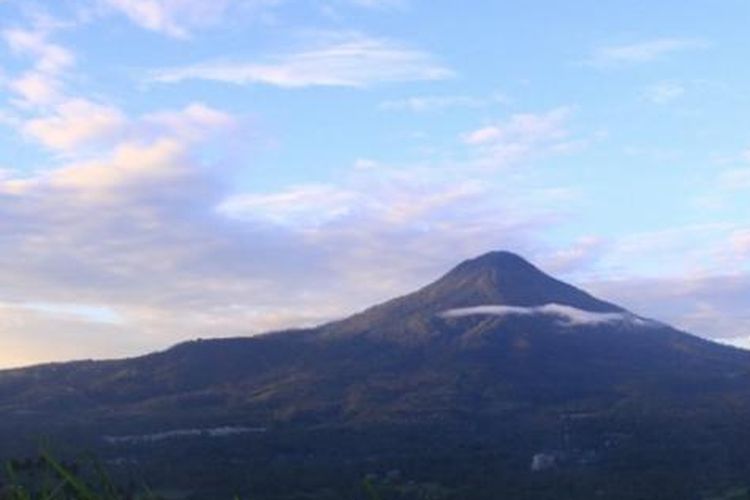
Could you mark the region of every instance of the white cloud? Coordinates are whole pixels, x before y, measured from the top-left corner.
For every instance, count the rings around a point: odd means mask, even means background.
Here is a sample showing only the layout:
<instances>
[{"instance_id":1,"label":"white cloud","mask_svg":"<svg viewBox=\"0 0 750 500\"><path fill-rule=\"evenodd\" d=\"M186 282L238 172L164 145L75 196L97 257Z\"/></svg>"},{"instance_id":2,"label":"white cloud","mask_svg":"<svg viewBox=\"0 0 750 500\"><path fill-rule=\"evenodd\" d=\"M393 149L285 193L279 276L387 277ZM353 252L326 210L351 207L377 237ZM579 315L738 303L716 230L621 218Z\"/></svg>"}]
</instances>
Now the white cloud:
<instances>
[{"instance_id":1,"label":"white cloud","mask_svg":"<svg viewBox=\"0 0 750 500\"><path fill-rule=\"evenodd\" d=\"M233 2L228 0L103 0L106 4L128 17L132 22L146 29L177 38L187 38L193 29L207 26L217 23L226 13Z\"/></svg>"},{"instance_id":2,"label":"white cloud","mask_svg":"<svg viewBox=\"0 0 750 500\"><path fill-rule=\"evenodd\" d=\"M42 187L78 191L80 197L111 196L111 189L131 188L144 182L166 181L185 175L185 170L189 169L188 150L191 145L204 139L217 130L228 132L235 127L235 120L229 115L200 103L193 103L181 110L151 114L137 120L128 120L118 109L98 106L84 101L74 103L59 116L42 120L33 120L26 125L26 133L33 134L47 146L62 150L74 156L81 156L91 142L106 138L111 141L103 144L103 150L90 159L73 162L30 178L6 180L0 187L0 192L22 193Z\"/></svg>"},{"instance_id":3,"label":"white cloud","mask_svg":"<svg viewBox=\"0 0 750 500\"><path fill-rule=\"evenodd\" d=\"M445 318L459 318L478 315L486 315L502 317L509 316L550 316L562 320L563 325L572 326L592 326L610 323L632 323L640 325L657 325L657 323L646 320L630 313L607 313L587 311L570 306L554 303L549 303L544 305L528 307L501 305L482 305L446 310L439 315Z\"/></svg>"},{"instance_id":4,"label":"white cloud","mask_svg":"<svg viewBox=\"0 0 750 500\"><path fill-rule=\"evenodd\" d=\"M403 7L406 3L407 0L346 0L354 5L367 8L384 8Z\"/></svg>"},{"instance_id":5,"label":"white cloud","mask_svg":"<svg viewBox=\"0 0 750 500\"><path fill-rule=\"evenodd\" d=\"M39 72L47 74L56 74L72 66L75 62L75 57L73 53L67 49L59 45L47 41L48 33L38 30L9 29L2 32L3 37L11 50L17 54L31 56L35 62L35 69Z\"/></svg>"},{"instance_id":6,"label":"white cloud","mask_svg":"<svg viewBox=\"0 0 750 500\"><path fill-rule=\"evenodd\" d=\"M719 174L719 186L722 190L733 191L750 189L750 167L743 167L739 168L727 170Z\"/></svg>"},{"instance_id":7,"label":"white cloud","mask_svg":"<svg viewBox=\"0 0 750 500\"><path fill-rule=\"evenodd\" d=\"M31 29L7 29L2 32L2 37L11 52L19 56L27 58L33 62L31 69L14 78L8 77L5 83L9 90L19 97L13 102L20 107L27 108L41 107L52 104L61 99L63 92L62 78L65 72L70 70L75 65L76 59L72 51L55 43L49 41L51 30L56 27L54 23L48 22Z\"/></svg>"},{"instance_id":8,"label":"white cloud","mask_svg":"<svg viewBox=\"0 0 750 500\"><path fill-rule=\"evenodd\" d=\"M602 67L613 67L651 62L657 60L674 53L693 50L705 49L710 47L710 43L703 39L687 38L659 38L630 44L602 46L594 50L586 63L593 66Z\"/></svg>"},{"instance_id":9,"label":"white cloud","mask_svg":"<svg viewBox=\"0 0 750 500\"><path fill-rule=\"evenodd\" d=\"M114 0L97 0L109 10L123 15L139 27L174 38L181 39L188 39L198 30L217 26L233 16L241 16L246 18L249 14L262 21L275 22L274 8L281 6L292 8L298 7L297 3L285 0ZM339 11L352 7L373 10L386 10L401 9L408 5L408 0L316 0L312 3L317 5L323 13L339 18L343 17Z\"/></svg>"},{"instance_id":10,"label":"white cloud","mask_svg":"<svg viewBox=\"0 0 750 500\"><path fill-rule=\"evenodd\" d=\"M571 113L570 108L562 107L538 114L530 113L514 114L506 120L482 127L463 134L462 138L465 144L475 149L480 156L482 162L490 166L501 167L526 161L545 155L567 153L581 146L581 141L572 139L568 124Z\"/></svg>"},{"instance_id":11,"label":"white cloud","mask_svg":"<svg viewBox=\"0 0 750 500\"><path fill-rule=\"evenodd\" d=\"M49 105L60 98L60 84L58 79L42 72L33 71L23 74L18 78L9 82L9 86L12 91L19 95L22 100L21 103L33 106L40 106Z\"/></svg>"},{"instance_id":12,"label":"white cloud","mask_svg":"<svg viewBox=\"0 0 750 500\"><path fill-rule=\"evenodd\" d=\"M501 94L495 94L487 98L476 97L465 95L435 95L415 96L399 99L387 100L380 103L379 108L388 111L402 111L421 112L438 111L453 108L480 108L495 104L502 104L507 103L508 98Z\"/></svg>"},{"instance_id":13,"label":"white cloud","mask_svg":"<svg viewBox=\"0 0 750 500\"><path fill-rule=\"evenodd\" d=\"M439 110L455 107L481 107L484 103L479 99L467 96L417 96L401 99L384 101L379 106L382 110L397 111L406 111L421 112Z\"/></svg>"},{"instance_id":14,"label":"white cloud","mask_svg":"<svg viewBox=\"0 0 750 500\"><path fill-rule=\"evenodd\" d=\"M553 252L548 258L545 263L547 269L551 272L563 272L567 273L574 272L580 268L590 268L595 261L602 256L607 247L606 242L603 238L593 235L588 235L579 238L569 246Z\"/></svg>"},{"instance_id":15,"label":"white cloud","mask_svg":"<svg viewBox=\"0 0 750 500\"><path fill-rule=\"evenodd\" d=\"M226 200L218 207L219 211L235 218L259 218L278 224L307 227L318 227L323 224L350 214L356 205L361 202L361 194L346 189L324 184L308 184L289 188L281 192L266 194L249 194L233 196Z\"/></svg>"},{"instance_id":16,"label":"white cloud","mask_svg":"<svg viewBox=\"0 0 750 500\"><path fill-rule=\"evenodd\" d=\"M410 0L314 0L321 14L328 18L341 21L347 18L351 13L353 9L365 9L377 12L387 12L397 10L404 10L410 2Z\"/></svg>"},{"instance_id":17,"label":"white cloud","mask_svg":"<svg viewBox=\"0 0 750 500\"><path fill-rule=\"evenodd\" d=\"M675 100L681 97L685 94L685 90L684 86L678 83L665 81L654 84L646 88L643 93L644 98L649 101L656 104L666 104Z\"/></svg>"},{"instance_id":18,"label":"white cloud","mask_svg":"<svg viewBox=\"0 0 750 500\"><path fill-rule=\"evenodd\" d=\"M229 114L210 107L200 102L190 104L180 111L159 112L146 115L143 120L143 125L157 126L160 130L167 130L172 134L185 139L193 139L202 137L209 131L217 129L224 130L232 129L237 121Z\"/></svg>"},{"instance_id":19,"label":"white cloud","mask_svg":"<svg viewBox=\"0 0 750 500\"><path fill-rule=\"evenodd\" d=\"M151 81L173 83L191 79L209 80L240 85L264 84L287 88L319 86L365 87L377 84L404 81L439 80L453 77L453 72L441 65L429 54L388 40L350 33L343 35L327 35L316 41L314 47L271 57L264 62L222 61L205 62L189 66L159 70L152 74Z\"/></svg>"},{"instance_id":20,"label":"white cloud","mask_svg":"<svg viewBox=\"0 0 750 500\"><path fill-rule=\"evenodd\" d=\"M39 178L29 181L29 185L41 183L54 188L79 190L78 196L87 196L98 195L111 196L111 190L125 187L129 188L147 181L161 180L166 181L180 174L181 160L185 152L185 145L174 139L165 138L151 143L142 144L136 143L120 143L109 156L81 163L76 163L55 170Z\"/></svg>"},{"instance_id":21,"label":"white cloud","mask_svg":"<svg viewBox=\"0 0 750 500\"><path fill-rule=\"evenodd\" d=\"M630 274L637 273L643 276L674 276L685 274L695 277L725 274L730 269L738 272L743 270L750 271L747 263L737 259L737 255L731 244L731 235L739 229L736 223L721 220L720 222L688 225L678 225L652 231L621 234L609 240L606 255L600 263L600 269L608 276L621 277L624 269Z\"/></svg>"},{"instance_id":22,"label":"white cloud","mask_svg":"<svg viewBox=\"0 0 750 500\"><path fill-rule=\"evenodd\" d=\"M715 159L716 164L722 167L706 190L694 198L693 202L695 206L705 210L710 210L714 212L736 210L743 211L746 204L747 192L750 188L750 151L743 151L737 154L722 156Z\"/></svg>"},{"instance_id":23,"label":"white cloud","mask_svg":"<svg viewBox=\"0 0 750 500\"><path fill-rule=\"evenodd\" d=\"M34 118L25 122L23 126L23 133L51 149L66 152L72 152L117 135L125 127L125 118L119 110L113 107L92 102L81 98L67 100L55 106L53 115Z\"/></svg>"},{"instance_id":24,"label":"white cloud","mask_svg":"<svg viewBox=\"0 0 750 500\"><path fill-rule=\"evenodd\" d=\"M541 142L555 141L564 138L569 134L564 126L570 114L569 108L560 108L541 114L524 113L512 115L506 122L480 128L465 134L464 139L467 144L474 145L482 145L513 142L520 142L534 144Z\"/></svg>"},{"instance_id":25,"label":"white cloud","mask_svg":"<svg viewBox=\"0 0 750 500\"><path fill-rule=\"evenodd\" d=\"M102 323L117 324L123 321L116 312L106 307L83 304L57 303L35 303L24 303L16 305L16 307L43 313L63 316L68 318L88 321L94 323Z\"/></svg>"},{"instance_id":26,"label":"white cloud","mask_svg":"<svg viewBox=\"0 0 750 500\"><path fill-rule=\"evenodd\" d=\"M257 218L292 227L304 231L353 225L389 227L409 226L416 223L425 228L451 224L432 219L452 207L457 209L464 201L481 198L486 194L477 182L468 180L459 181L422 178L415 172L398 174L384 167L375 172L360 170L353 179L340 185L326 185L316 184L297 186L276 193L232 196L221 205L220 210L232 217L250 219Z\"/></svg>"}]
</instances>

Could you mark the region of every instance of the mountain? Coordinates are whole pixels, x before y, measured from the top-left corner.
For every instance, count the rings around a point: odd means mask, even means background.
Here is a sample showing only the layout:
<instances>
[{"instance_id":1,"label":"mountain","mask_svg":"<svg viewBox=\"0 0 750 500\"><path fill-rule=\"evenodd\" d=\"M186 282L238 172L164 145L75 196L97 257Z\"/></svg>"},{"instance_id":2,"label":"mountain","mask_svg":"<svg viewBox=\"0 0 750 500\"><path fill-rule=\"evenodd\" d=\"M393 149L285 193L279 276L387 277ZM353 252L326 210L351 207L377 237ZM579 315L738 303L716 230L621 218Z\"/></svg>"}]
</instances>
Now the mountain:
<instances>
[{"instance_id":1,"label":"mountain","mask_svg":"<svg viewBox=\"0 0 750 500\"><path fill-rule=\"evenodd\" d=\"M0 372L0 439L7 454L25 453L41 433L72 447L92 447L99 454L137 462L169 484L180 484L199 498L224 492L227 485L246 492L265 488L267 498L294 498L303 491L323 499L330 482L346 488L373 469L409 469L410 481L383 480L383 488L405 488L409 481L424 489L441 477L439 498L492 498L499 490L523 498L541 498L572 477L586 476L583 484L605 490L609 498L680 498L702 478L697 463L711 464L722 481L700 481L701 488L733 484L750 471L750 462L742 457L729 466L722 463L750 450L739 437L750 433L750 352L715 344L638 315L553 278L520 257L508 252L492 252L460 264L438 280L415 292L317 328L270 333L256 337L186 342L159 353L124 360L54 364ZM674 480L673 494L643 496L648 487L620 491L624 478L652 481ZM247 479L238 472L250 466L265 478L283 475L285 487ZM289 480L302 469L310 471L308 479ZM537 469L553 469L555 477L539 475ZM193 472L212 469L212 480ZM573 486L571 495L554 498L582 498ZM492 466L491 480L479 473Z\"/></svg>"}]
</instances>

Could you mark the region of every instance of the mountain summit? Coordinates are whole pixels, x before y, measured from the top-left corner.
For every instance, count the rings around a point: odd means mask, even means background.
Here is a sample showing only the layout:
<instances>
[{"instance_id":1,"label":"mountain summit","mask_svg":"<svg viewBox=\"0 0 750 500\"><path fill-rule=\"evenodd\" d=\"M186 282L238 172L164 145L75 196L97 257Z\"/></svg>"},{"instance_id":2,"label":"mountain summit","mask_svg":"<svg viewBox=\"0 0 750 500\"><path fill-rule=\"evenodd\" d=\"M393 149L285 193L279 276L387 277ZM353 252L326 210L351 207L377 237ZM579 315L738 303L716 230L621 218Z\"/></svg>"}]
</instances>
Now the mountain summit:
<instances>
[{"instance_id":1,"label":"mountain summit","mask_svg":"<svg viewBox=\"0 0 750 500\"><path fill-rule=\"evenodd\" d=\"M352 317L325 327L332 334L360 334L367 332L378 337L403 335L408 333L403 327L409 324L411 331L441 328L433 323L435 318L457 310L491 311L493 307L506 306L505 312L537 312L600 313L623 314L628 313L624 309L596 298L577 288L551 277L520 256L506 251L493 251L463 262L436 281L415 292L373 307Z\"/></svg>"},{"instance_id":2,"label":"mountain summit","mask_svg":"<svg viewBox=\"0 0 750 500\"><path fill-rule=\"evenodd\" d=\"M438 302L455 307L463 307L487 304L527 307L558 304L594 312L623 312L621 308L595 298L585 292L551 277L518 255L504 251L496 251L462 262L438 281L419 292Z\"/></svg>"}]
</instances>

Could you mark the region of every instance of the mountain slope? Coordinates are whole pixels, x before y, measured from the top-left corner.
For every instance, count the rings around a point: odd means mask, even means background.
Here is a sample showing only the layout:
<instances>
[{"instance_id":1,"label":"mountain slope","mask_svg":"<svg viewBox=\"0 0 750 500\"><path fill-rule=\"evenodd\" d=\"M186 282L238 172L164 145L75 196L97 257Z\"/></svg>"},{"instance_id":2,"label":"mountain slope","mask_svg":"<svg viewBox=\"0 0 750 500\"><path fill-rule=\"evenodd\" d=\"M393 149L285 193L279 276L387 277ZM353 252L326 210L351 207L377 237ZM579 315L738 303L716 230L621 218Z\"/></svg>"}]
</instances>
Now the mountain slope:
<instances>
[{"instance_id":1,"label":"mountain slope","mask_svg":"<svg viewBox=\"0 0 750 500\"><path fill-rule=\"evenodd\" d=\"M464 459L466 464L483 463L499 447L507 450L507 457L517 478L528 464L529 455L541 448L562 448L568 457L585 452L613 457L641 451L682 429L651 454L660 460L686 444L708 450L734 445L732 436L748 432L743 423L750 414L750 352L719 345L639 316L550 277L520 257L506 252L493 252L465 262L423 289L318 328L272 333L255 337L188 342L159 353L125 360L55 364L0 372L0 439L9 451L26 436L31 442L40 430L99 447L104 435L127 436L227 426L270 429L267 434L225 442L222 446L256 467L289 454L294 468L311 447L328 451L321 463L359 475L364 462L410 460L418 470L432 463L421 454L426 450ZM166 443L137 458L161 471L168 456L184 457L183 445ZM175 480L199 488L192 474L182 471ZM586 444L560 445L560 423L568 440ZM631 441L611 449L601 443L624 440ZM364 438L350 442L351 432L363 433ZM194 464L206 467L205 460L196 456ZM567 430L573 418L578 430ZM136 446L130 453L146 453Z\"/></svg>"},{"instance_id":2,"label":"mountain slope","mask_svg":"<svg viewBox=\"0 0 750 500\"><path fill-rule=\"evenodd\" d=\"M0 373L0 412L108 411L114 407L123 414L246 413L264 421L298 418L344 422L358 418L392 419L401 414L467 411L526 404L554 396L555 401L573 401L596 397L608 401L635 397L662 397L674 389L689 388L697 398L702 389L734 389L750 369L750 353L720 346L635 315L544 274L522 258L506 252L494 252L463 263L432 284L412 294L376 306L354 316L313 329L269 334L258 337L190 342L160 353L127 360L49 365Z\"/></svg>"}]
</instances>

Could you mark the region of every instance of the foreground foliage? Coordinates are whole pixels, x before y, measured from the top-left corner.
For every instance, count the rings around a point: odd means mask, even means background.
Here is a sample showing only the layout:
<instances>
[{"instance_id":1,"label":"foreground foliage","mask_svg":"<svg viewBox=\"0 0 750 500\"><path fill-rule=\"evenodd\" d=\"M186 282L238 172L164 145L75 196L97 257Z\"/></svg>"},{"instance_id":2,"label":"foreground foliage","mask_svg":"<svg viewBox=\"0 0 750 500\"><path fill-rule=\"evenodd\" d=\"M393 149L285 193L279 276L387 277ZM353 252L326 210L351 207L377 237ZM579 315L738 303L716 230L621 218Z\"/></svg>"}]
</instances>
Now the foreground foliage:
<instances>
[{"instance_id":1,"label":"foreground foliage","mask_svg":"<svg viewBox=\"0 0 750 500\"><path fill-rule=\"evenodd\" d=\"M109 475L97 461L91 460L87 468L75 463L62 463L44 451L37 459L12 460L7 463L5 469L5 476L0 483L0 500L157 500L156 496L151 493L144 487L142 492L136 493L116 486Z\"/></svg>"}]
</instances>

